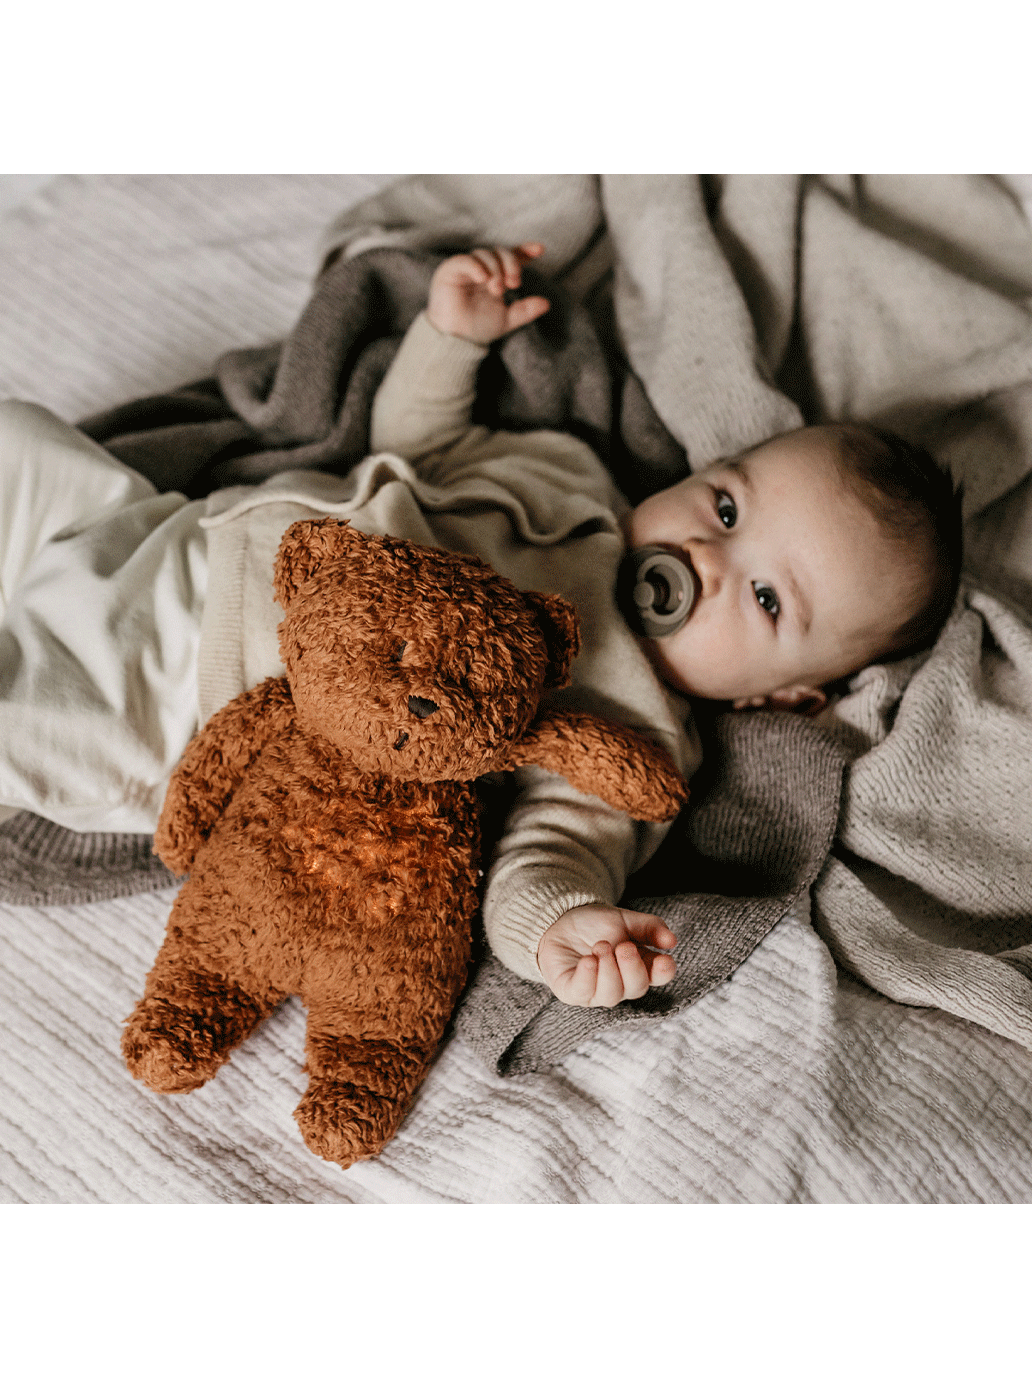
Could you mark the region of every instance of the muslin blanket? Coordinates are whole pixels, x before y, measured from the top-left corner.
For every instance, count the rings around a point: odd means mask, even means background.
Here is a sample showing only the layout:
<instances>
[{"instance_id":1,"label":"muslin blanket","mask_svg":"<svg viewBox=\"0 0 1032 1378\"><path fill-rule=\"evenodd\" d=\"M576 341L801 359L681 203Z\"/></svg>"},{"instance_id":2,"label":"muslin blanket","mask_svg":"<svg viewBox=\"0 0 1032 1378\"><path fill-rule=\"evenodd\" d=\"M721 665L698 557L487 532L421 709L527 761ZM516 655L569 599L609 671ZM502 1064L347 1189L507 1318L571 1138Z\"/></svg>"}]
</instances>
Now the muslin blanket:
<instances>
[{"instance_id":1,"label":"muslin blanket","mask_svg":"<svg viewBox=\"0 0 1032 1378\"><path fill-rule=\"evenodd\" d=\"M369 400L442 252L473 243L539 238L549 247L538 268L557 309L493 353L480 380L480 419L512 428L547 424L577 431L597 445L632 498L705 462L803 422L850 416L886 423L927 444L963 478L973 560L953 616L932 653L858 675L845 698L818 725L766 715L714 721L709 744L726 766L701 788L677 848L658 857L652 901L682 939L677 986L613 1012L570 1012L485 959L459 1013L458 1032L506 1072L547 1065L609 1021L653 1017L694 999L732 972L801 891L812 885L817 928L841 964L896 1000L944 1008L1032 1047L1032 637L1032 557L1025 477L1032 463L1032 237L1018 205L994 179L921 177L418 177L395 186L342 217L326 238L327 267L285 345L227 355L214 380L93 419L86 429L160 484L196 492L303 464L344 469L364 452ZM105 892L98 850L112 839L45 838L35 831L33 861ZM19 854L18 818L0 830L0 865L13 875ZM161 883L121 851L118 885Z\"/></svg>"}]
</instances>

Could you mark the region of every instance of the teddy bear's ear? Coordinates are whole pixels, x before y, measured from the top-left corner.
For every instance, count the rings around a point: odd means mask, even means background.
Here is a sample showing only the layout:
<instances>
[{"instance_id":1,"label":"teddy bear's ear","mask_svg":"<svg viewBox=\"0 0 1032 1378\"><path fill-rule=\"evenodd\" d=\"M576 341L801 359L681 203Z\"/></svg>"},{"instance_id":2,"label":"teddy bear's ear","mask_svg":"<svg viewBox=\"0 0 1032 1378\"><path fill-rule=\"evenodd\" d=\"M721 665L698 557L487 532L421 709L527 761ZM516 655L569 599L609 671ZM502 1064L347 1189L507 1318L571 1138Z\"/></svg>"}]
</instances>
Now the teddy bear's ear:
<instances>
[{"instance_id":1,"label":"teddy bear's ear","mask_svg":"<svg viewBox=\"0 0 1032 1378\"><path fill-rule=\"evenodd\" d=\"M557 688L568 684L571 664L580 649L579 619L575 607L568 601L556 595L547 595L527 590L523 595L525 600L532 610L544 636L549 656L549 666L543 688Z\"/></svg>"},{"instance_id":2,"label":"teddy bear's ear","mask_svg":"<svg viewBox=\"0 0 1032 1378\"><path fill-rule=\"evenodd\" d=\"M288 606L299 588L327 560L340 558L354 549L362 539L349 525L334 518L320 518L296 521L283 534L277 556L274 575L274 589L276 598L284 608Z\"/></svg>"}]
</instances>

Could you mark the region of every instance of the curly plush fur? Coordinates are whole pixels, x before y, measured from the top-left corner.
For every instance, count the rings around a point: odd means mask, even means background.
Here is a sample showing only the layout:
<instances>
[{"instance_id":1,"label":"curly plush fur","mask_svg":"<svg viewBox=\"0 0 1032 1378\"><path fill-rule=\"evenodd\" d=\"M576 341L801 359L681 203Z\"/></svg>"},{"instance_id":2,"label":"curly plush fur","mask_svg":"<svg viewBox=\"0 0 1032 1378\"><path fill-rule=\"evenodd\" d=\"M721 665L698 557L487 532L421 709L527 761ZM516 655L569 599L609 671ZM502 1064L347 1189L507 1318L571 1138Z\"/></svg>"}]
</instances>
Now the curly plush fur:
<instances>
[{"instance_id":1,"label":"curly plush fur","mask_svg":"<svg viewBox=\"0 0 1032 1378\"><path fill-rule=\"evenodd\" d=\"M480 857L475 778L527 762L545 766L639 818L671 818L688 796L685 783L662 751L637 733L588 715L538 709L546 691L565 682L578 645L576 613L563 599L519 591L481 561L384 537L369 537L334 519L296 522L284 535L275 570L275 593L287 612L278 635L287 677L267 680L215 714L186 751L169 786L154 846L175 873L189 872L169 918L166 937L121 1041L131 1073L157 1092L187 1092L209 1080L256 1025L290 994L299 995L307 1009L306 1069L310 1084L294 1115L311 1150L343 1166L377 1154L398 1127L431 1060L466 979Z\"/></svg>"}]
</instances>

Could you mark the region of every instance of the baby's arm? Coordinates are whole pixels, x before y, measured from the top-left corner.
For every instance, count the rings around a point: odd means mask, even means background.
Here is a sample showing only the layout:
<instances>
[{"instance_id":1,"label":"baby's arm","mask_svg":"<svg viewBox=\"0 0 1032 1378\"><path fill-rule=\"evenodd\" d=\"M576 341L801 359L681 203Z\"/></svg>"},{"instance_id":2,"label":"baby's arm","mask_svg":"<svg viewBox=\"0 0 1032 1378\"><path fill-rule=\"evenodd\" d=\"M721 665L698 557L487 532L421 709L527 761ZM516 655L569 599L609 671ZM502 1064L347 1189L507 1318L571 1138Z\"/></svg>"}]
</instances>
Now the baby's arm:
<instances>
[{"instance_id":1,"label":"baby's arm","mask_svg":"<svg viewBox=\"0 0 1032 1378\"><path fill-rule=\"evenodd\" d=\"M371 422L371 448L374 453L389 452L412 460L455 444L469 431L477 371L491 342L539 317L550 307L545 297L527 297L506 305L505 294L520 285L522 264L543 252L541 244L525 244L515 248L479 249L444 260L432 276L427 307L411 326L374 399Z\"/></svg>"},{"instance_id":2,"label":"baby's arm","mask_svg":"<svg viewBox=\"0 0 1032 1378\"><path fill-rule=\"evenodd\" d=\"M538 970L555 995L567 1004L609 1007L672 980L676 969L671 957L655 950L675 946L675 935L658 919L618 907L607 898L620 895L627 872L639 860L647 836L634 820L670 823L688 798L688 785L666 751L644 734L589 713L553 708L544 712L513 750L515 761L535 765L564 778L558 793L544 774L532 788L541 803L550 792L556 802L565 795L569 801L563 811L534 810L527 797L510 819L509 833L520 835L532 861L520 877L557 916L532 947ZM522 859L518 847L509 851L510 866L517 876ZM546 881L550 851L555 872ZM534 941L533 927L524 936Z\"/></svg>"},{"instance_id":3,"label":"baby's arm","mask_svg":"<svg viewBox=\"0 0 1032 1378\"><path fill-rule=\"evenodd\" d=\"M488 941L499 960L526 980L545 982L559 999L568 1004L607 1006L642 995L651 984L664 985L676 975L673 959L649 950L673 947L675 938L660 920L617 907L628 875L652 853L669 825L638 823L596 797L578 791L561 776L526 766L516 773L520 790L494 854L482 908Z\"/></svg>"}]
</instances>

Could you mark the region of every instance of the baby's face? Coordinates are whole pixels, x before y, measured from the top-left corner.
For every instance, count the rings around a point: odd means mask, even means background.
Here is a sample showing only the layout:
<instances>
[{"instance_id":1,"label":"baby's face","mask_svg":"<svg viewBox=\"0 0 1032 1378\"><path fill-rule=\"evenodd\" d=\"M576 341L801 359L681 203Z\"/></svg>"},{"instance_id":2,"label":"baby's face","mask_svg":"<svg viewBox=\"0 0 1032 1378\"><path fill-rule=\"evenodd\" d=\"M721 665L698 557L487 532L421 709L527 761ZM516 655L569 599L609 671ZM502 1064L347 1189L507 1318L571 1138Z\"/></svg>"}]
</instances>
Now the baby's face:
<instances>
[{"instance_id":1,"label":"baby's face","mask_svg":"<svg viewBox=\"0 0 1032 1378\"><path fill-rule=\"evenodd\" d=\"M827 436L816 426L777 438L736 460L719 462L644 501L624 519L628 546L661 545L691 562L699 592L689 619L677 633L641 643L661 676L680 692L710 699L742 700L797 689L819 688L883 655L892 633L913 610L914 591L900 554L883 535L877 521L843 479Z\"/></svg>"}]
</instances>

